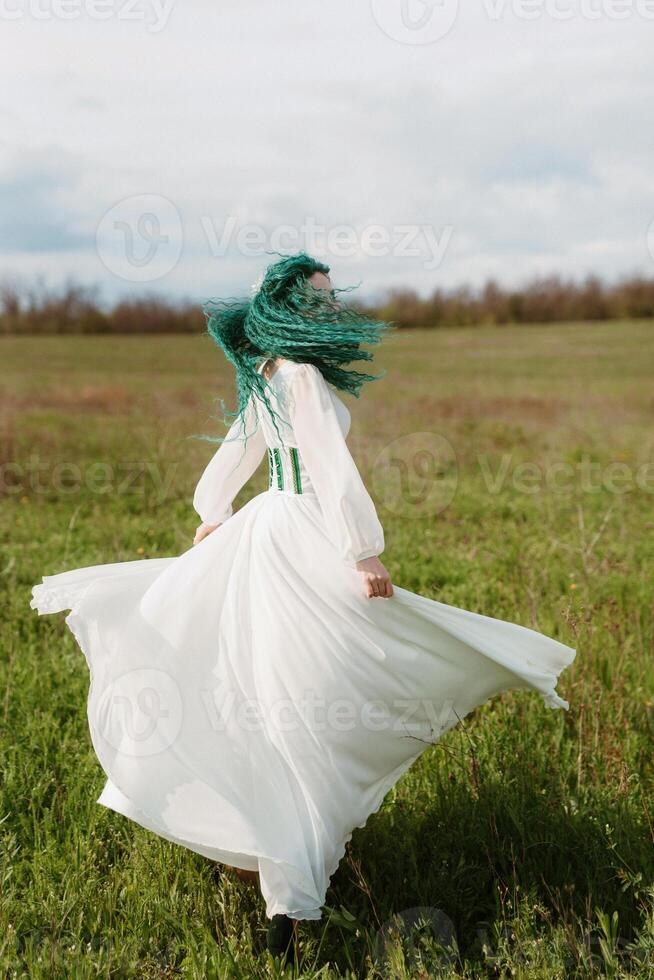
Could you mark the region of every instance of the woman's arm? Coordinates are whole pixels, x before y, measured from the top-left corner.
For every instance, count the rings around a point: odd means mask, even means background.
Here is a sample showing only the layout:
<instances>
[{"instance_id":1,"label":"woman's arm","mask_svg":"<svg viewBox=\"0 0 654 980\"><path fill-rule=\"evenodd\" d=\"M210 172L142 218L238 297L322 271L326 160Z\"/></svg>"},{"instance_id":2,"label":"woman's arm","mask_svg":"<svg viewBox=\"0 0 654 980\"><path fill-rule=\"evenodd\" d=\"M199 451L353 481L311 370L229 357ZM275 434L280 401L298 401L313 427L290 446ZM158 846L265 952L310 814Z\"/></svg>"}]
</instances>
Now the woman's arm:
<instances>
[{"instance_id":1,"label":"woman's arm","mask_svg":"<svg viewBox=\"0 0 654 980\"><path fill-rule=\"evenodd\" d=\"M199 480L194 495L193 506L203 522L197 530L194 543L199 541L230 517L233 512L233 501L241 487L247 482L257 469L265 453L266 447L264 435L251 399L247 406L242 419L237 418Z\"/></svg>"},{"instance_id":2,"label":"woman's arm","mask_svg":"<svg viewBox=\"0 0 654 980\"><path fill-rule=\"evenodd\" d=\"M304 364L295 369L290 388L289 413L299 453L319 500L330 536L345 563L361 572L366 593L369 597L391 597L392 587L388 573L377 556L384 551L384 534L372 500L366 489L343 436L328 386L319 370L312 365Z\"/></svg>"}]
</instances>

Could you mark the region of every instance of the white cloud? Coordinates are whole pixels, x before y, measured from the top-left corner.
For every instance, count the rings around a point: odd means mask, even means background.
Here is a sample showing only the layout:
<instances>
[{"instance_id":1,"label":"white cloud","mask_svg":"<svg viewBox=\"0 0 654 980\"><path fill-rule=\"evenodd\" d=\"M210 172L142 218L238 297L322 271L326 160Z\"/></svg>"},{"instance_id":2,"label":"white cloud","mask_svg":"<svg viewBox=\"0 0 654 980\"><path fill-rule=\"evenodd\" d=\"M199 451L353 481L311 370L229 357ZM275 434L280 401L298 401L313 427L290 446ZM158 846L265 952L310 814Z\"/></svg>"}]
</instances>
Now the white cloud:
<instances>
[{"instance_id":1,"label":"white cloud","mask_svg":"<svg viewBox=\"0 0 654 980\"><path fill-rule=\"evenodd\" d=\"M161 195L172 201L182 217L184 240L180 261L169 274L151 284L156 291L203 296L247 287L266 260L232 246L225 256L212 254L207 227L219 238L230 216L269 235L282 225L304 226L308 219L330 231L346 224L359 236L379 224L395 244L385 256L366 255L360 239L354 255L332 256L337 279L363 282L369 292L404 283L423 290L495 277L508 284L548 271L577 277L593 271L610 278L635 271L654 272L645 234L654 212L654 148L651 141L654 86L650 52L653 23L633 12L626 18L521 19L514 4L496 21L479 4L460 4L456 22L444 39L418 47L393 41L378 28L368 3L243 0L213 6L200 0L176 0L165 28L153 34L147 20L37 19L29 15L1 24L5 48L0 64L0 113L4 135L0 171L0 207L11 216L1 241L0 269L32 276L40 271L55 280L71 275L101 284L107 296L142 289L111 275L95 253L95 231L103 215L120 200L136 195ZM435 238L452 229L439 269L428 269L429 254L399 254L399 227L431 225Z\"/></svg>"}]
</instances>

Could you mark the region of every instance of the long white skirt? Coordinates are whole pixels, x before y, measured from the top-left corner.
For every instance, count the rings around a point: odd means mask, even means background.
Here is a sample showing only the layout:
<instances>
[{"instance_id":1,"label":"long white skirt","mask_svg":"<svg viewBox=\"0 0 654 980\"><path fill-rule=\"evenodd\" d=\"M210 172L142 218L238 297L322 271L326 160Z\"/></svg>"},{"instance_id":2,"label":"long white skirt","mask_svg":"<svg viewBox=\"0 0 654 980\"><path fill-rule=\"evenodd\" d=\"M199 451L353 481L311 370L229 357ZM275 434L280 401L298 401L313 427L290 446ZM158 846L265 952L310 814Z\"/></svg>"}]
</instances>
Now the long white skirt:
<instances>
[{"instance_id":1,"label":"long white skirt","mask_svg":"<svg viewBox=\"0 0 654 980\"><path fill-rule=\"evenodd\" d=\"M328 884L353 833L380 807L387 792L423 750L477 706L502 691L518 688L538 690L549 707L569 707L554 691L560 672L575 659L575 650L533 630L436 602L396 587L392 599L368 599L362 591L359 573L343 564L327 536L316 498L271 490L258 495L206 539L180 556L89 567L47 577L33 591L32 607L42 614L71 609L66 620L86 657L92 675L87 712L94 749L108 778L99 802L160 835L216 861L259 872L268 917L280 912L299 919L319 919Z\"/></svg>"}]
</instances>

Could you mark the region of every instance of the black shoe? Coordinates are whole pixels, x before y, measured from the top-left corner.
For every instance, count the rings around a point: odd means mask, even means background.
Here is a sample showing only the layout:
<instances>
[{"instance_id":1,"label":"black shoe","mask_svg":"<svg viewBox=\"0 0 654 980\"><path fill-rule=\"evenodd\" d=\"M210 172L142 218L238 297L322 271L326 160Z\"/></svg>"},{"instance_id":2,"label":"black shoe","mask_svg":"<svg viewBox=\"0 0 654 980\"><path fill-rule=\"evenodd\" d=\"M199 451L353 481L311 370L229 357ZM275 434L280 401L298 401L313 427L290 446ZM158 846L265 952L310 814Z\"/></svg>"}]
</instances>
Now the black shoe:
<instances>
[{"instance_id":1,"label":"black shoe","mask_svg":"<svg viewBox=\"0 0 654 980\"><path fill-rule=\"evenodd\" d=\"M293 937L293 920L284 914L276 914L272 918L269 924L267 932L267 947L273 956L284 956L288 954L292 947Z\"/></svg>"}]
</instances>

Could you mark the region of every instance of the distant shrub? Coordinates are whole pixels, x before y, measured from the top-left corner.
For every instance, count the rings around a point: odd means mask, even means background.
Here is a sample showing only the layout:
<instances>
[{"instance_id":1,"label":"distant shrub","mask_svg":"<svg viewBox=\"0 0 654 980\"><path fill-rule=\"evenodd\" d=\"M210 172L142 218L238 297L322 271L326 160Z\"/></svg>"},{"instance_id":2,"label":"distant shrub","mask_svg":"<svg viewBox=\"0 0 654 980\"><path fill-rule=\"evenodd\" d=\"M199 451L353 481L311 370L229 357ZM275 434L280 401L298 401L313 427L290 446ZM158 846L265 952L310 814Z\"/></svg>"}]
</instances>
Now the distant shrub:
<instances>
[{"instance_id":1,"label":"distant shrub","mask_svg":"<svg viewBox=\"0 0 654 980\"><path fill-rule=\"evenodd\" d=\"M445 326L518 324L619 319L654 318L654 280L635 276L610 287L594 276L577 283L552 276L531 281L519 289L505 289L492 280L477 290L465 285L451 290L436 288L427 298L408 288L391 290L377 302L360 304L361 308L404 329L430 329ZM149 334L201 333L205 328L205 320L199 304L146 295L120 301L112 307L103 306L96 289L68 282L57 290L39 283L30 287L6 281L0 288L0 334L82 334L86 333Z\"/></svg>"},{"instance_id":2,"label":"distant shrub","mask_svg":"<svg viewBox=\"0 0 654 980\"><path fill-rule=\"evenodd\" d=\"M449 291L437 289L428 297L422 298L414 291L406 289L391 291L374 310L385 320L394 320L400 327L413 328L464 325L537 323L623 319L654 317L654 279L630 278L612 286L603 284L596 276L577 283L553 276L534 280L519 289L507 290L490 280L478 291L465 286Z\"/></svg>"}]
</instances>

